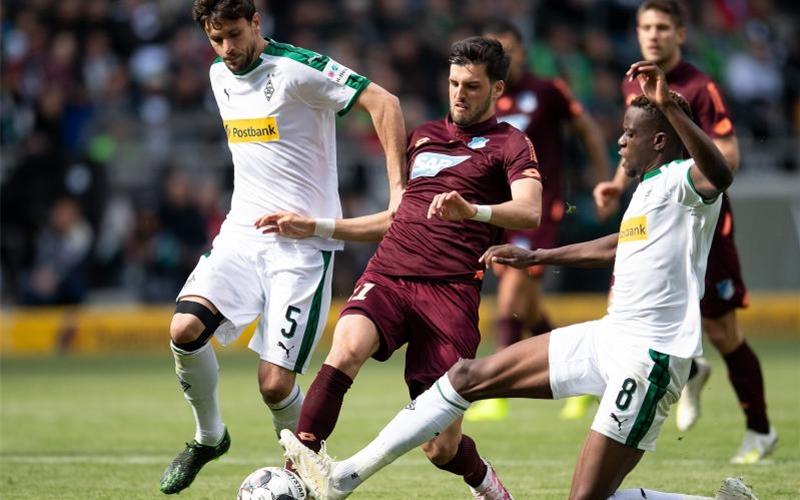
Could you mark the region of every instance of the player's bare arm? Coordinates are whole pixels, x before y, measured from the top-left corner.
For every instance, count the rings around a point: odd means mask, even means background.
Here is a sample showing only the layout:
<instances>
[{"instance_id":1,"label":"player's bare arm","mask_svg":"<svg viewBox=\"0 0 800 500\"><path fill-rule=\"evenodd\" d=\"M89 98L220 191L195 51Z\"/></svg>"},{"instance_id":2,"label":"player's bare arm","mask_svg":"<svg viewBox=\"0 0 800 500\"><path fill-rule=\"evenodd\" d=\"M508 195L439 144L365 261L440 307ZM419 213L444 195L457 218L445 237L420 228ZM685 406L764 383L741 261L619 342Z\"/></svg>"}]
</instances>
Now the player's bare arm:
<instances>
[{"instance_id":1,"label":"player's bare arm","mask_svg":"<svg viewBox=\"0 0 800 500\"><path fill-rule=\"evenodd\" d=\"M651 62L642 61L633 64L626 74L631 78L636 78L641 86L643 94L662 111L678 134L687 151L695 163L690 172L691 179L697 192L705 198L711 199L716 197L733 182L733 174L729 168L725 158L713 142L679 107L669 96L669 89L664 72L659 66Z\"/></svg>"},{"instance_id":2,"label":"player's bare arm","mask_svg":"<svg viewBox=\"0 0 800 500\"><path fill-rule=\"evenodd\" d=\"M536 179L519 179L511 183L512 199L503 203L486 207L471 203L464 199L458 192L454 191L439 194L434 197L428 209L427 218L439 217L446 220L457 221L468 219L480 220L479 215L479 210L488 208L488 220L482 221L508 229L535 229L539 225L541 217L542 184Z\"/></svg>"},{"instance_id":3,"label":"player's bare arm","mask_svg":"<svg viewBox=\"0 0 800 500\"><path fill-rule=\"evenodd\" d=\"M735 133L724 137L717 137L711 140L719 150L725 159L729 168L735 173L738 170L740 162L740 153L738 139Z\"/></svg>"},{"instance_id":4,"label":"player's bare arm","mask_svg":"<svg viewBox=\"0 0 800 500\"><path fill-rule=\"evenodd\" d=\"M326 230L323 225L328 225L327 231L332 233L331 238L348 241L378 242L388 229L391 222L392 215L389 210L377 213L353 218L329 220L307 217L291 212L278 212L266 215L256 221L255 226L265 234L273 233L289 238L302 239L317 235Z\"/></svg>"},{"instance_id":5,"label":"player's bare arm","mask_svg":"<svg viewBox=\"0 0 800 500\"><path fill-rule=\"evenodd\" d=\"M593 182L596 185L604 181L610 169L610 163L607 155L603 137L597 124L587 113L581 113L572 119L571 126L572 130L580 139L585 149L592 168Z\"/></svg>"},{"instance_id":6,"label":"player's bare arm","mask_svg":"<svg viewBox=\"0 0 800 500\"><path fill-rule=\"evenodd\" d=\"M494 263L524 269L533 265L557 265L584 268L600 268L613 266L615 258L618 239L618 233L615 233L593 240L550 249L539 249L529 250L511 245L499 245L490 247L478 260L486 265Z\"/></svg>"},{"instance_id":7,"label":"player's bare arm","mask_svg":"<svg viewBox=\"0 0 800 500\"><path fill-rule=\"evenodd\" d=\"M390 191L389 211L393 214L399 205L406 182L405 160L406 138L406 132L399 99L375 83L370 83L364 91L360 94L356 103L370 114L373 124L386 156L386 165Z\"/></svg>"}]
</instances>

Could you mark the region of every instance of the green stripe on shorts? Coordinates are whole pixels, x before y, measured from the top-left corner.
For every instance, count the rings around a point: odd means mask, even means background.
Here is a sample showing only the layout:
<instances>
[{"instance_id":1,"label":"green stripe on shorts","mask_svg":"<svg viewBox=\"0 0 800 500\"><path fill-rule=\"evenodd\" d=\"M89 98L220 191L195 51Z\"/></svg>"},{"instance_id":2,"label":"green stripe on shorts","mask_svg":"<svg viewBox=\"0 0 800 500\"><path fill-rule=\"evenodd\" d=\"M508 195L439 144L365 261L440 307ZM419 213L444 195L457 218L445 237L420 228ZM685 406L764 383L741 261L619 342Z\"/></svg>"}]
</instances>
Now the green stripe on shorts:
<instances>
[{"instance_id":1,"label":"green stripe on shorts","mask_svg":"<svg viewBox=\"0 0 800 500\"><path fill-rule=\"evenodd\" d=\"M666 394L668 386L670 382L669 363L669 355L664 354L651 349L649 351L650 358L654 361L654 365L648 377L650 383L643 403L640 408L632 428L625 443L628 446L636 448L649 430L652 424L656 414L658 404L662 397Z\"/></svg>"},{"instance_id":2,"label":"green stripe on shorts","mask_svg":"<svg viewBox=\"0 0 800 500\"><path fill-rule=\"evenodd\" d=\"M332 251L321 251L323 258L323 270L321 278L313 296L306 326L294 368L294 372L300 373L309 355L317 334L318 325L320 318L322 299L327 274L332 254Z\"/></svg>"}]
</instances>

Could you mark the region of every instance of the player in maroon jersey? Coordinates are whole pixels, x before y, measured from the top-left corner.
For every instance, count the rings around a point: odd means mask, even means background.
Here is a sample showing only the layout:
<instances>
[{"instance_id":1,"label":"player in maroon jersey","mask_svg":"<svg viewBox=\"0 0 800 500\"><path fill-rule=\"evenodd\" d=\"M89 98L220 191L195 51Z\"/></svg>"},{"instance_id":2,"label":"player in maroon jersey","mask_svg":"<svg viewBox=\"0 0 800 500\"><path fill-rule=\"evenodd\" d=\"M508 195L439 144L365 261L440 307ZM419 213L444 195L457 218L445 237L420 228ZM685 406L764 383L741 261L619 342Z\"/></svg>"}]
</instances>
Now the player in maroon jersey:
<instances>
[{"instance_id":1,"label":"player in maroon jersey","mask_svg":"<svg viewBox=\"0 0 800 500\"><path fill-rule=\"evenodd\" d=\"M575 98L566 83L560 79L543 79L526 70L526 55L521 33L511 22L497 20L483 27L484 36L499 40L511 60L506 88L496 105L498 120L507 122L526 133L535 145L543 183L542 210L541 224L536 230L506 231L505 241L524 248L552 248L558 244L558 229L564 213L564 204L562 200L565 152L564 130L568 129L580 139L590 160L592 185L606 178L611 168L600 129ZM494 270L499 277L496 320L497 351L522 339L525 327L533 336L552 331L552 325L542 307L541 282L544 266L535 266L522 270L495 265ZM507 416L508 408L507 400L485 400L471 407L465 417L467 421L500 420ZM567 400L562 416L569 419L576 400Z\"/></svg>"},{"instance_id":2,"label":"player in maroon jersey","mask_svg":"<svg viewBox=\"0 0 800 500\"><path fill-rule=\"evenodd\" d=\"M301 441L317 452L333 430L346 392L363 363L370 357L382 362L407 343L405 379L412 399L427 389L460 358L474 358L479 343L478 316L482 271L478 258L492 245L500 242L503 229L534 229L540 221L542 186L533 144L524 133L495 118L495 104L504 89L509 60L498 41L474 36L454 44L451 50L449 84L450 113L446 118L425 123L410 133L407 150L409 182L392 223L386 213L352 219L318 220L287 213L270 214L256 224L266 230L292 237L305 237L327 231L340 240L382 240L344 308L335 329L332 348L306 396L296 434ZM428 457L438 467L462 476L476 498L493 499L511 498L488 463L480 458L473 441L461 432L460 419L422 447ZM299 472L304 464L296 463Z\"/></svg>"},{"instance_id":3,"label":"player in maroon jersey","mask_svg":"<svg viewBox=\"0 0 800 500\"><path fill-rule=\"evenodd\" d=\"M703 330L726 362L729 377L746 417L746 432L740 449L732 459L732 463L756 463L771 453L777 444L777 435L767 416L762 373L758 359L747 343L737 324L736 309L747 307L747 293L742 278L733 232L733 217L728 196L724 195L721 211L709 257L705 283L705 295L701 302L701 309ZM687 37L681 7L675 0L647 0L637 9L637 35L643 59L657 63L665 72L670 87L684 96L689 102L696 122L711 138L726 159L730 168L735 171L739 164L738 142L721 94L710 77L682 59L681 46ZM710 372L710 366L702 360L694 360L689 381L684 389L676 411L678 428L687 431L699 417L699 396ZM598 184L593 192L599 212L607 216L618 211L620 196L628 182L620 166L613 180ZM627 103L641 93L636 83L623 80L623 93Z\"/></svg>"}]
</instances>

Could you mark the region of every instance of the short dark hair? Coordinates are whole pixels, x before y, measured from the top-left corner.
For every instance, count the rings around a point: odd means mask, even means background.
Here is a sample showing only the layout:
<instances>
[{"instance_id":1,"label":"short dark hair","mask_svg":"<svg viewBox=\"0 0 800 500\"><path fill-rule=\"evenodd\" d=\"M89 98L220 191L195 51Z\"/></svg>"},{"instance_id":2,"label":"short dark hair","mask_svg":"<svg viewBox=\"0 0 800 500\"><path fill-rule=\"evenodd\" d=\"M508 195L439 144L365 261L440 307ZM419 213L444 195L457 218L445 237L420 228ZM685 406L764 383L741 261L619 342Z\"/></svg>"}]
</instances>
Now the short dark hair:
<instances>
[{"instance_id":1,"label":"short dark hair","mask_svg":"<svg viewBox=\"0 0 800 500\"><path fill-rule=\"evenodd\" d=\"M637 22L642 13L648 10L656 10L669 15L672 19L676 27L683 27L685 24L685 12L681 3L676 0L645 0L637 9L636 16Z\"/></svg>"},{"instance_id":2,"label":"short dark hair","mask_svg":"<svg viewBox=\"0 0 800 500\"><path fill-rule=\"evenodd\" d=\"M487 34L499 35L500 34L511 34L519 44L523 41L521 32L514 24L507 20L503 19L494 19L486 24L483 28L482 33Z\"/></svg>"},{"instance_id":3,"label":"short dark hair","mask_svg":"<svg viewBox=\"0 0 800 500\"><path fill-rule=\"evenodd\" d=\"M510 62L509 56L504 52L501 44L496 40L478 36L474 36L456 42L452 45L449 59L449 63L460 66L485 64L486 72L491 82L495 82L499 80L505 80L508 73Z\"/></svg>"},{"instance_id":4,"label":"short dark hair","mask_svg":"<svg viewBox=\"0 0 800 500\"><path fill-rule=\"evenodd\" d=\"M199 24L201 28L205 29L208 24L216 25L223 20L236 20L244 17L248 22L252 21L255 14L256 10L253 0L194 0L192 8L192 14L193 20Z\"/></svg>"},{"instance_id":5,"label":"short dark hair","mask_svg":"<svg viewBox=\"0 0 800 500\"><path fill-rule=\"evenodd\" d=\"M630 106L639 108L644 110L649 117L655 120L656 128L660 131L676 133L664 114L644 95L639 95L631 101ZM673 91L669 91L670 97L689 118L693 119L692 111L688 102L680 93Z\"/></svg>"}]
</instances>

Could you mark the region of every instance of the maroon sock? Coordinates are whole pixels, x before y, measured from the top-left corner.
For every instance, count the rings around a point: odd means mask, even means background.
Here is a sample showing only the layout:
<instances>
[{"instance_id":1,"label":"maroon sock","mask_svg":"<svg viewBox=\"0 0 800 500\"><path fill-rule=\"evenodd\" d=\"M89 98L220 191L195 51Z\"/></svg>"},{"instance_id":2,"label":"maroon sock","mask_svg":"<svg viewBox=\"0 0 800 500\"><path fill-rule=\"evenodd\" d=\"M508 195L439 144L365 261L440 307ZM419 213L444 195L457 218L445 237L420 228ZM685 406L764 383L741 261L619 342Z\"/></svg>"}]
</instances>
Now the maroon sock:
<instances>
[{"instance_id":1,"label":"maroon sock","mask_svg":"<svg viewBox=\"0 0 800 500\"><path fill-rule=\"evenodd\" d=\"M724 356L728 371L729 379L736 393L747 420L747 428L760 433L769 433L769 423L766 411L766 407L762 372L758 358L745 341L732 352Z\"/></svg>"},{"instance_id":2,"label":"maroon sock","mask_svg":"<svg viewBox=\"0 0 800 500\"><path fill-rule=\"evenodd\" d=\"M481 484L487 472L487 466L480 457L477 451L474 441L468 435L463 435L455 456L447 463L443 465L437 465L438 468L463 477L464 481L470 486L475 488Z\"/></svg>"},{"instance_id":3,"label":"maroon sock","mask_svg":"<svg viewBox=\"0 0 800 500\"><path fill-rule=\"evenodd\" d=\"M343 372L324 363L308 390L302 408L297 428L296 434L301 442L309 448L315 451L320 451L321 441L326 440L333 431L339 416L344 396L352 383L352 379Z\"/></svg>"},{"instance_id":4,"label":"maroon sock","mask_svg":"<svg viewBox=\"0 0 800 500\"><path fill-rule=\"evenodd\" d=\"M530 327L530 329L532 336L537 336L542 334L547 333L553 330L553 326L550 321L548 316L544 313L541 313L538 321Z\"/></svg>"},{"instance_id":5,"label":"maroon sock","mask_svg":"<svg viewBox=\"0 0 800 500\"><path fill-rule=\"evenodd\" d=\"M519 318L510 317L498 319L496 323L497 333L497 342L498 348L503 348L521 340L521 335L523 327L523 323Z\"/></svg>"}]
</instances>

